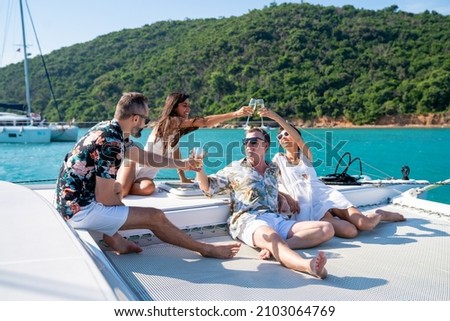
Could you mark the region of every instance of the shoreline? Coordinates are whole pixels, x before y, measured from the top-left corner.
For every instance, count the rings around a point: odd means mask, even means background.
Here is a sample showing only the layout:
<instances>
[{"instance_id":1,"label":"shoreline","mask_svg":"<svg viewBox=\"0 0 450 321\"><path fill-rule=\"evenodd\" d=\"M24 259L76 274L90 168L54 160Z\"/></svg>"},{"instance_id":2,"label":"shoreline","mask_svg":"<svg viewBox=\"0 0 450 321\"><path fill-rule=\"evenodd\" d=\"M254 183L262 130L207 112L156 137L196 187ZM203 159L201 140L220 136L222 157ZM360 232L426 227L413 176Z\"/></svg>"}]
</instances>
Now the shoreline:
<instances>
[{"instance_id":1,"label":"shoreline","mask_svg":"<svg viewBox=\"0 0 450 321\"><path fill-rule=\"evenodd\" d=\"M342 117L342 118L333 119L327 116L311 120L296 119L294 118L288 120L294 124L297 128L328 128L343 129L350 128L355 129L378 128L394 128L398 129L403 128L450 128L450 112L444 112L446 113L441 113L418 115L404 115L384 116L373 124L356 125ZM209 128L218 128L231 129L242 128L247 122L234 120L220 124ZM272 128L280 127L277 123L267 118L264 119L264 124ZM89 128L98 122L79 122L77 125L81 128ZM249 123L249 125L260 125L260 120L254 120ZM154 128L156 121L150 123L149 128Z\"/></svg>"},{"instance_id":2,"label":"shoreline","mask_svg":"<svg viewBox=\"0 0 450 321\"><path fill-rule=\"evenodd\" d=\"M353 125L344 124L346 125L338 124L322 124L308 125L300 124L293 122L297 128L304 128L315 129L313 128L322 129L384 129L390 129L388 128L397 129L412 129L416 128L425 129L450 128L450 123L446 124L395 124L383 125L379 124L373 125ZM242 124L230 124L218 125L211 128L234 129L243 128L244 123ZM280 126L278 124L266 122L266 126L273 128L277 128Z\"/></svg>"},{"instance_id":3,"label":"shoreline","mask_svg":"<svg viewBox=\"0 0 450 321\"><path fill-rule=\"evenodd\" d=\"M444 124L398 124L380 125L382 124L368 125L328 124L321 124L309 125L301 124L293 122L297 128L322 129L371 129L384 128L401 129L416 128L425 129L450 128L450 123ZM219 129L242 129L246 122L242 122L238 123L230 123L220 124L213 127L206 127L212 129L216 128ZM277 128L280 126L278 124L271 122L265 122L266 126L273 128ZM88 129L93 126L80 126L83 122L79 124L79 129ZM149 129L154 128L154 124L150 124Z\"/></svg>"},{"instance_id":4,"label":"shoreline","mask_svg":"<svg viewBox=\"0 0 450 321\"><path fill-rule=\"evenodd\" d=\"M385 115L372 124L356 125L342 117L335 119L326 116L309 121L304 122L301 120L293 121L297 126L306 125L307 128L310 125L317 127L336 128L334 127L345 128L450 128L450 112L445 112L443 113L432 113L417 115L413 114L397 115Z\"/></svg>"},{"instance_id":5,"label":"shoreline","mask_svg":"<svg viewBox=\"0 0 450 321\"><path fill-rule=\"evenodd\" d=\"M296 119L289 119L297 128L337 128L341 129L350 128L356 129L361 128L423 128L450 128L450 112L446 112L444 113L434 113L419 115L388 115L384 116L372 124L356 125L342 117L334 119L330 117L326 116L310 120ZM231 124L219 125L223 128L238 128L243 126L244 122L238 122L239 125ZM265 125L272 127L278 127L278 124L270 120L265 120ZM249 124L255 124L254 120Z\"/></svg>"}]
</instances>

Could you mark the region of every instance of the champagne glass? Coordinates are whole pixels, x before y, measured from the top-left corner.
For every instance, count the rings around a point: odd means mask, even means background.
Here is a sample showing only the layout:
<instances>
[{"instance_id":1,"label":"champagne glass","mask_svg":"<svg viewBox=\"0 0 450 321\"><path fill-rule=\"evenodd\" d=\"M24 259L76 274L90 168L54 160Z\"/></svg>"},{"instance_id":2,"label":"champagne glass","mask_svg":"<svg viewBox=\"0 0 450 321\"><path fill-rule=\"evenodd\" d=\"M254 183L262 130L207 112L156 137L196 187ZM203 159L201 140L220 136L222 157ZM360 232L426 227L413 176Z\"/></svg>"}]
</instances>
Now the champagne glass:
<instances>
[{"instance_id":1,"label":"champagne glass","mask_svg":"<svg viewBox=\"0 0 450 321\"><path fill-rule=\"evenodd\" d=\"M256 102L257 100L253 98L251 98L249 103L249 107L250 105L253 109L253 113L256 109ZM249 120L251 116L250 114L247 119L246 123L244 127L245 130L247 130L251 127L248 125L249 121Z\"/></svg>"},{"instance_id":2,"label":"champagne glass","mask_svg":"<svg viewBox=\"0 0 450 321\"><path fill-rule=\"evenodd\" d=\"M194 147L189 156L190 156L191 159L196 159L200 161L200 162L197 168L202 168L203 159L204 153L202 148L198 147Z\"/></svg>"},{"instance_id":3,"label":"champagne glass","mask_svg":"<svg viewBox=\"0 0 450 321\"><path fill-rule=\"evenodd\" d=\"M265 107L264 100L262 99L257 99L256 102L256 106L258 110L259 110ZM268 128L264 125L263 118L261 115L261 126L259 126L263 129L264 129Z\"/></svg>"}]
</instances>

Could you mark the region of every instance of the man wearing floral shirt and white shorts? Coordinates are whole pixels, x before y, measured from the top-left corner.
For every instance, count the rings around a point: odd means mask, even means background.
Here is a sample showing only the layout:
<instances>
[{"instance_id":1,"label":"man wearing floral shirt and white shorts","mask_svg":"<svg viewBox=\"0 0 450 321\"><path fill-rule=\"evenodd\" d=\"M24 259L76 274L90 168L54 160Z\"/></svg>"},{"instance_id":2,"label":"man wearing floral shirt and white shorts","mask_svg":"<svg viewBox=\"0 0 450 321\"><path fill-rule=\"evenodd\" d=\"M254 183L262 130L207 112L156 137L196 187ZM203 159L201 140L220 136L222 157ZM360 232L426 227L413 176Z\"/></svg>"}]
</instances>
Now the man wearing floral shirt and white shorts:
<instances>
[{"instance_id":1,"label":"man wearing floral shirt and white shorts","mask_svg":"<svg viewBox=\"0 0 450 321\"><path fill-rule=\"evenodd\" d=\"M297 271L307 273L319 278L324 278L328 275L325 266L327 260L323 252L319 252L314 259L305 259L292 249L310 248L318 245L330 239L335 235L332 225L328 222L297 222L278 212L278 183L277 179L279 171L278 166L270 161L265 161L265 155L270 143L270 137L263 129L253 128L248 131L243 142L245 149L246 157L232 163L215 174L208 177L203 170L197 172L197 178L200 187L208 197L230 189L233 212L229 220L230 233L233 238L241 240L249 246L262 249L262 253L269 253L284 266Z\"/></svg>"},{"instance_id":2,"label":"man wearing floral shirt and white shorts","mask_svg":"<svg viewBox=\"0 0 450 321\"><path fill-rule=\"evenodd\" d=\"M197 168L197 162L192 160L185 161L168 158L145 151L138 147L130 140L130 136L140 137L142 131L150 121L148 117L149 113L146 97L139 93L125 93L118 102L113 120L99 123L88 131L75 145L73 149L66 155L59 174L56 191L56 206L61 215L75 228L99 231L103 234L103 240L117 252L122 254L143 251L138 245L122 237L117 231L122 230L141 228L150 229L161 240L199 253L204 256L219 258L233 258L239 250L240 246L238 242L222 245L210 244L196 241L180 230L168 220L162 211L156 208L125 206L122 202L122 187L120 182L116 180L118 170L124 158L128 159L147 166L177 168L188 170L193 170Z\"/></svg>"}]
</instances>

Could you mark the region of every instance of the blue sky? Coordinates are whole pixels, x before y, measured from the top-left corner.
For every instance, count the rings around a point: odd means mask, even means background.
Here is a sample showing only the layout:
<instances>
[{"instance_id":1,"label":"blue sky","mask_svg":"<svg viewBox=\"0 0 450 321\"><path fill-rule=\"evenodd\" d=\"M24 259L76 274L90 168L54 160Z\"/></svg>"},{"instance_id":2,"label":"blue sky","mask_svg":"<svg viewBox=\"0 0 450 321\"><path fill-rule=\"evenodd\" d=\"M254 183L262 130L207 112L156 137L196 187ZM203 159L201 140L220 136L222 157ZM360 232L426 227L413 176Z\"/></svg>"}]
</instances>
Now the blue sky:
<instances>
[{"instance_id":1,"label":"blue sky","mask_svg":"<svg viewBox=\"0 0 450 321\"><path fill-rule=\"evenodd\" d=\"M99 36L115 31L131 28L135 28L158 21L167 20L176 20L238 16L247 13L253 9L261 9L273 2L303 2L299 0L292 1L254 0L72 0L27 0L41 48L44 54L48 53L56 49L91 40ZM24 58L17 50L22 43L18 0L0 0L0 67L20 61ZM445 15L450 15L450 0L362 0L358 1L344 0L305 0L304 2L326 6L341 6L349 4L357 8L361 8L377 10L396 4L400 10L415 13L419 13L429 9ZM38 53L38 48L30 26L27 26L27 36L28 50L32 57Z\"/></svg>"}]
</instances>

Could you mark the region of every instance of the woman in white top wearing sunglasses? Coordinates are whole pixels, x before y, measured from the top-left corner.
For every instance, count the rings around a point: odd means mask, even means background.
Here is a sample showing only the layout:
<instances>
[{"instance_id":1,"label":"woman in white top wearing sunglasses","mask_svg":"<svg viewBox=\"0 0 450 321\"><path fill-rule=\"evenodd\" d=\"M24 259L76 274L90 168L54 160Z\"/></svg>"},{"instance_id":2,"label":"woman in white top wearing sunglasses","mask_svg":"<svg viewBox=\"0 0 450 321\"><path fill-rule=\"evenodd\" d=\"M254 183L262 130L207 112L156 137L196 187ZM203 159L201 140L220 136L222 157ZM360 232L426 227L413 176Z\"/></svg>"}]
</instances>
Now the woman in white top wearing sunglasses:
<instances>
[{"instance_id":1,"label":"woman in white top wearing sunglasses","mask_svg":"<svg viewBox=\"0 0 450 321\"><path fill-rule=\"evenodd\" d=\"M312 163L312 152L304 141L299 130L289 123L276 113L265 107L258 112L263 117L267 117L277 122L281 127L277 138L281 146L285 149L285 153L277 153L272 160L279 166L281 173L280 177L281 183L286 192L297 201L301 212L295 216L297 221L316 220L328 221L334 226L336 236L347 238L357 237L359 231L371 230L382 221L405 221L404 217L398 213L381 210L365 215L346 199L342 193L325 184L318 178Z\"/></svg>"}]
</instances>

